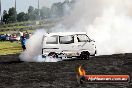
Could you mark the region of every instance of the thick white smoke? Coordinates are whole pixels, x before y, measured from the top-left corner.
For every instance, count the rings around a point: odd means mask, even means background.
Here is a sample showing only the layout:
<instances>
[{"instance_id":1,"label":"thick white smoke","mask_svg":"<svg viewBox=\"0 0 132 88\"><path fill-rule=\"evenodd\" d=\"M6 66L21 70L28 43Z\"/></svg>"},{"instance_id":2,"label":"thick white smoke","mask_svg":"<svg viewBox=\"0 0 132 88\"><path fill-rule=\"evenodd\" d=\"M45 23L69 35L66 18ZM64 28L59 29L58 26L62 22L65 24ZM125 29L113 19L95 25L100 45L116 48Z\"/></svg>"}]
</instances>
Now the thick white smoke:
<instances>
[{"instance_id":1,"label":"thick white smoke","mask_svg":"<svg viewBox=\"0 0 132 88\"><path fill-rule=\"evenodd\" d=\"M123 53L131 53L132 51L132 46L131 48L132 42L132 0L76 0L77 2L73 11L72 10L72 14L66 18L63 23L65 26L67 28L71 30L78 31L86 31L90 37L96 41L98 55L114 54Z\"/></svg>"},{"instance_id":2,"label":"thick white smoke","mask_svg":"<svg viewBox=\"0 0 132 88\"><path fill-rule=\"evenodd\" d=\"M42 41L43 35L47 34L46 33L44 29L39 29L35 32L36 33L32 35L28 41L27 39L26 46L26 50L23 52L22 52L20 56L19 56L21 61L32 62L57 62L62 60L58 58L54 58L50 56L48 58L48 56L44 58L42 58Z\"/></svg>"},{"instance_id":3,"label":"thick white smoke","mask_svg":"<svg viewBox=\"0 0 132 88\"><path fill-rule=\"evenodd\" d=\"M33 58L37 57L36 56L40 55L42 51L41 52L42 48L41 41L43 36L45 33L45 31L43 30L37 30L35 33L35 35L34 33L28 41L27 39L26 46L27 49L23 52L22 53L19 57L20 57L21 61L34 62L37 60Z\"/></svg>"},{"instance_id":4,"label":"thick white smoke","mask_svg":"<svg viewBox=\"0 0 132 88\"><path fill-rule=\"evenodd\" d=\"M96 42L97 47L98 55L106 55L110 54L127 53L132 53L132 46L131 48L132 42L132 0L76 0L76 3L73 10L69 16L65 17L64 21L60 24L50 30L52 32L56 32L60 31L64 32L69 31L86 31L90 37L91 38L95 40ZM38 55L41 54L41 40L42 36L44 33L40 31L37 31L27 43L27 51L23 52L20 57L23 58L24 61L33 61L33 58Z\"/></svg>"}]
</instances>

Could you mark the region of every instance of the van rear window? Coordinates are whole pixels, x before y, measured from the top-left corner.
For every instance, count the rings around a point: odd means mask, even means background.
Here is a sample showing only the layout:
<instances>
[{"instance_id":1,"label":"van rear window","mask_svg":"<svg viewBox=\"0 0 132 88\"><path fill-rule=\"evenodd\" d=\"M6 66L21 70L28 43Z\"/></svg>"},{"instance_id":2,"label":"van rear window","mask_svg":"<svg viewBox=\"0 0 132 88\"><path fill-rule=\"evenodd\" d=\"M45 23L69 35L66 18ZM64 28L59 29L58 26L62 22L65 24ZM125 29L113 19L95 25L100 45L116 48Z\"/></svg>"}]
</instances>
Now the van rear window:
<instances>
[{"instance_id":1,"label":"van rear window","mask_svg":"<svg viewBox=\"0 0 132 88\"><path fill-rule=\"evenodd\" d=\"M73 35L70 35L66 36L60 36L59 39L60 44L69 44L74 43L74 36Z\"/></svg>"},{"instance_id":2,"label":"van rear window","mask_svg":"<svg viewBox=\"0 0 132 88\"><path fill-rule=\"evenodd\" d=\"M46 45L47 44L58 44L58 36L49 36L51 37L47 37Z\"/></svg>"}]
</instances>

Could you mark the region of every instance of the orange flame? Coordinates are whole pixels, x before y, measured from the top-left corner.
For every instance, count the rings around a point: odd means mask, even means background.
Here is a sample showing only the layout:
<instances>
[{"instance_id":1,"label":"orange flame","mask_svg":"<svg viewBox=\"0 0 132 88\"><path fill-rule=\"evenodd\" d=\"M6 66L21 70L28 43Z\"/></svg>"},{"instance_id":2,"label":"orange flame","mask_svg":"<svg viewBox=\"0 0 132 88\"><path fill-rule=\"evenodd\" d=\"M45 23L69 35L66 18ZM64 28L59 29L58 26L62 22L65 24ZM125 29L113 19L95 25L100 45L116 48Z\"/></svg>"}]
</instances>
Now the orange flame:
<instances>
[{"instance_id":1,"label":"orange flame","mask_svg":"<svg viewBox=\"0 0 132 88\"><path fill-rule=\"evenodd\" d=\"M84 76L86 73L84 69L83 70L82 66L79 66L79 70L78 68L79 74L80 76Z\"/></svg>"}]
</instances>

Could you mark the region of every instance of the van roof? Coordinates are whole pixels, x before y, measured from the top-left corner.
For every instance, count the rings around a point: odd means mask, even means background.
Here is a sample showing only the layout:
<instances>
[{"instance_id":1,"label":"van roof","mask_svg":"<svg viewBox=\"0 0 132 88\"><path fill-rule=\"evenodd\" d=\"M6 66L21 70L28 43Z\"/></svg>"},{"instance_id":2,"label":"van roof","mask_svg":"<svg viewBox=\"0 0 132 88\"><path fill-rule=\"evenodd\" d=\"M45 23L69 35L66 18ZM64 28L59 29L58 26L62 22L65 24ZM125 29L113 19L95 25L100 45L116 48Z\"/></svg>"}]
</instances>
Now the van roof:
<instances>
[{"instance_id":1,"label":"van roof","mask_svg":"<svg viewBox=\"0 0 132 88\"><path fill-rule=\"evenodd\" d=\"M69 35L82 34L88 34L85 32L58 32L54 33L48 33L44 36L50 36L57 35L62 36Z\"/></svg>"}]
</instances>

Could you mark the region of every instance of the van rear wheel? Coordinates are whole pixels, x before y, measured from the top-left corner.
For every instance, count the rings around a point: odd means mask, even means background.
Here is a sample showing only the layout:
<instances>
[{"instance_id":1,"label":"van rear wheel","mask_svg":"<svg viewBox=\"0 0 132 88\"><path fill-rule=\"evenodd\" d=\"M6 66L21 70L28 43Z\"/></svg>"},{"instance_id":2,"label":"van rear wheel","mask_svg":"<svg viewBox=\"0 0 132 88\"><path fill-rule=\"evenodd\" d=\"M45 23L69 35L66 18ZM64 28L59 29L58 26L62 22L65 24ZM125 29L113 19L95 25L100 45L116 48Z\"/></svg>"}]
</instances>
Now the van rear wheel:
<instances>
[{"instance_id":1,"label":"van rear wheel","mask_svg":"<svg viewBox=\"0 0 132 88\"><path fill-rule=\"evenodd\" d=\"M47 55L50 56L52 56L54 58L58 58L58 57L57 53L53 52L51 52Z\"/></svg>"},{"instance_id":2,"label":"van rear wheel","mask_svg":"<svg viewBox=\"0 0 132 88\"><path fill-rule=\"evenodd\" d=\"M90 53L87 51L83 51L82 53L81 51L80 58L83 59L89 59Z\"/></svg>"}]
</instances>

